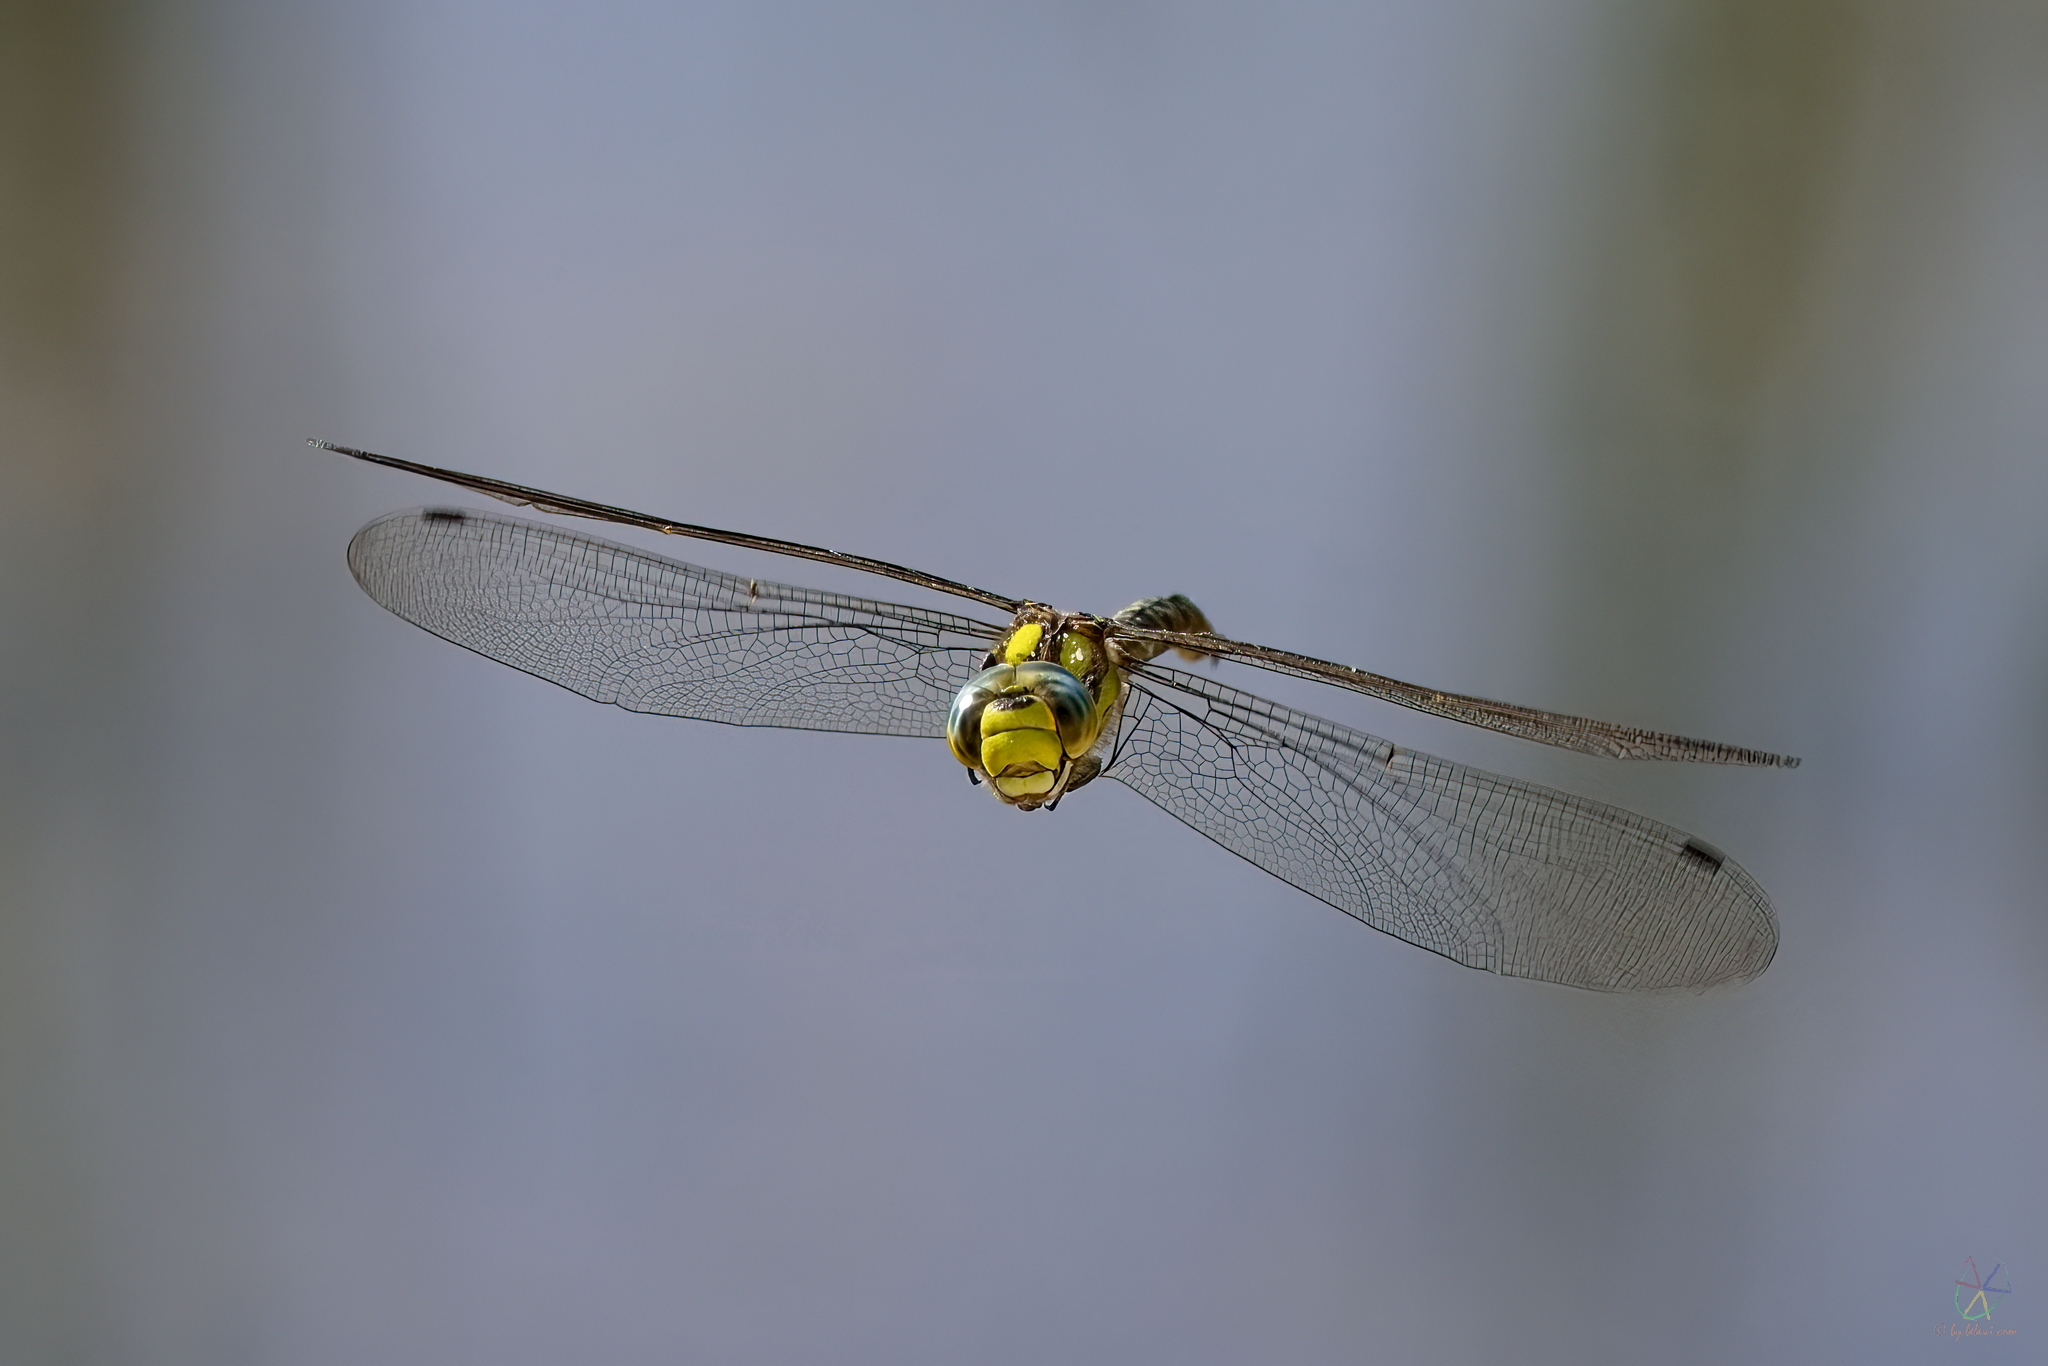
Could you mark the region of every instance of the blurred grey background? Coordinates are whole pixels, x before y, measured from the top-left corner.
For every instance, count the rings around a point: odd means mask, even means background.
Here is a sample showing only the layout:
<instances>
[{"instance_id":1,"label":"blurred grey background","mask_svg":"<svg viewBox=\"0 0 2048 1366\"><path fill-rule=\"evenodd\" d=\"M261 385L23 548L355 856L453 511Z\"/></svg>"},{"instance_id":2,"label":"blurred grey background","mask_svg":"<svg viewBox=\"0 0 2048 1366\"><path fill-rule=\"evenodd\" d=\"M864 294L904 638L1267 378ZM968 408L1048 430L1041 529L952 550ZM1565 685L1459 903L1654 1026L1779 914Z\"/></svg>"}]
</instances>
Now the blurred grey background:
<instances>
[{"instance_id":1,"label":"blurred grey background","mask_svg":"<svg viewBox=\"0 0 2048 1366\"><path fill-rule=\"evenodd\" d=\"M529 4L8 0L0 50L0 1359L10 1363L1902 1362L2037 1353L2048 1328L2048 938L2040 874L2048 793L2048 6L2016 0L1563 0L1559 3ZM1471 972L1381 936L1240 863L1113 784L1037 817L998 808L933 744L666 723L595 706L434 640L370 604L341 561L361 522L448 493L301 446L313 435L696 521L839 546L1081 609L1186 591L1229 633L1451 688L1804 755L1796 773L1604 765L1313 690L1259 687L1407 744L1622 803L1723 845L1775 895L1784 943L1761 980L1702 998L1612 999ZM1948 1338L1965 1257L2010 1277L2003 1343ZM811 568L671 542L668 552L763 576L850 587Z\"/></svg>"}]
</instances>

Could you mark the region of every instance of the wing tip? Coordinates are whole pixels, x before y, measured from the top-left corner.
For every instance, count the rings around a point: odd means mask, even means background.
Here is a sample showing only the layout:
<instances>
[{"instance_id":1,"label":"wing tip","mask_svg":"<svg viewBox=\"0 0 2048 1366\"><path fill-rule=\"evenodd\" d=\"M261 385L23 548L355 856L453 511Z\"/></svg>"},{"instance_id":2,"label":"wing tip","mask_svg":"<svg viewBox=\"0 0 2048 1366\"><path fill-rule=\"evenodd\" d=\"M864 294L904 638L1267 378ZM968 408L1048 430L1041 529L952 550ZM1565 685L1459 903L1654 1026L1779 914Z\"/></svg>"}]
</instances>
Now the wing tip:
<instances>
[{"instance_id":1,"label":"wing tip","mask_svg":"<svg viewBox=\"0 0 2048 1366\"><path fill-rule=\"evenodd\" d=\"M1695 836L1688 836L1679 852L1682 858L1700 865L1710 874L1718 872L1728 859L1725 853Z\"/></svg>"}]
</instances>

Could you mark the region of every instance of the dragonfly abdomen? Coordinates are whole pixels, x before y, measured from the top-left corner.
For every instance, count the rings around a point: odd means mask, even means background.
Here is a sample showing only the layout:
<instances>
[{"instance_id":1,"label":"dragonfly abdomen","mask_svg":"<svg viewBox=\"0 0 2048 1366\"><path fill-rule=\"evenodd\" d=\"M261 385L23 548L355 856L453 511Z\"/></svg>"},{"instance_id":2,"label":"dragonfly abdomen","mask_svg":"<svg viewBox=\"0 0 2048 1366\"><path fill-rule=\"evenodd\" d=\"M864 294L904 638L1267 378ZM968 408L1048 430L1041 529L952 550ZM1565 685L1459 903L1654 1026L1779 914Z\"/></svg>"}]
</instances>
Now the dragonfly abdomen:
<instances>
[{"instance_id":1,"label":"dragonfly abdomen","mask_svg":"<svg viewBox=\"0 0 2048 1366\"><path fill-rule=\"evenodd\" d=\"M1213 634L1213 628L1201 609L1185 595L1176 594L1140 600L1116 613L1111 619L1113 623L1145 629L1191 634ZM1159 655L1166 647L1161 643L1125 638L1115 639L1115 648L1127 661L1143 663ZM1205 657L1198 652L1178 648L1176 652L1184 660L1195 661Z\"/></svg>"}]
</instances>

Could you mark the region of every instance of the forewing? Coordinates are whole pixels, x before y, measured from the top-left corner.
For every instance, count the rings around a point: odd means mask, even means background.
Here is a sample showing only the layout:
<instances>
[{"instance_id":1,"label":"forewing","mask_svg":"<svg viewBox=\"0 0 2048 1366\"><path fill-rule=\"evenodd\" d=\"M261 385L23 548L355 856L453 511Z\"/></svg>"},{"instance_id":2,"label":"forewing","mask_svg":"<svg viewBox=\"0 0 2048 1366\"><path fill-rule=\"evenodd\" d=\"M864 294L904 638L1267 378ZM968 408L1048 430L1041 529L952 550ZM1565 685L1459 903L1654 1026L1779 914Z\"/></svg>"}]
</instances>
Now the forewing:
<instances>
[{"instance_id":1,"label":"forewing","mask_svg":"<svg viewBox=\"0 0 2048 1366\"><path fill-rule=\"evenodd\" d=\"M1734 862L1684 832L1604 804L1440 760L1184 672L1146 663L1134 670L1117 751L1106 772L1226 849L1378 929L1472 967L1598 990L1698 988L1753 978L1770 963L1777 943L1776 920L1764 892Z\"/></svg>"},{"instance_id":2,"label":"forewing","mask_svg":"<svg viewBox=\"0 0 2048 1366\"><path fill-rule=\"evenodd\" d=\"M1190 657L1205 655L1227 658L1276 673L1327 683L1451 720L1582 753L1617 759L1658 760L1791 768L1800 765L1797 757L1654 731L1427 688L1333 662L1213 635L1144 627L1123 619L1121 613L1108 630L1126 658L1148 660L1170 646Z\"/></svg>"},{"instance_id":3,"label":"forewing","mask_svg":"<svg viewBox=\"0 0 2048 1366\"><path fill-rule=\"evenodd\" d=\"M738 724L940 738L953 694L969 678L1001 628L956 615L737 577L543 524L471 509L424 509L389 515L365 526L350 542L347 561L358 582L379 604L438 636L600 702L633 711Z\"/></svg>"}]
</instances>

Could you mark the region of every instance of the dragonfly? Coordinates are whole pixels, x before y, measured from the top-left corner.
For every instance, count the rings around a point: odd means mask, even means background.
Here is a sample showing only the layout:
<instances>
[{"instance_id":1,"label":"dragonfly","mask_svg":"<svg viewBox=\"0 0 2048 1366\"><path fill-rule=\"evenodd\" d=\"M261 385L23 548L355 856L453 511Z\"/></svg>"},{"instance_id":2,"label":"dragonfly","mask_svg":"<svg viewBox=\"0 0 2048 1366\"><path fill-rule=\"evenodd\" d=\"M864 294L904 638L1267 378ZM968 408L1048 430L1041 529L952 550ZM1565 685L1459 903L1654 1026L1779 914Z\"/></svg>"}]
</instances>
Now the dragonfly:
<instances>
[{"instance_id":1,"label":"dragonfly","mask_svg":"<svg viewBox=\"0 0 2048 1366\"><path fill-rule=\"evenodd\" d=\"M1775 956L1779 929L1767 894L1731 859L1701 838L1617 807L1423 754L1164 662L1233 661L1544 744L1608 758L1791 768L1799 759L1420 687L1348 666L1220 636L1186 596L1148 598L1107 616L1066 612L869 557L668 519L314 439L313 447L447 483L518 507L835 565L975 603L978 617L725 574L555 525L477 508L425 507L379 517L349 542L348 567L372 600L430 633L593 700L636 712L732 724L943 739L970 779L1016 810L1052 810L1099 777L1123 784L1228 851L1377 930L1475 969L1605 992L1701 989L1754 979Z\"/></svg>"}]
</instances>

